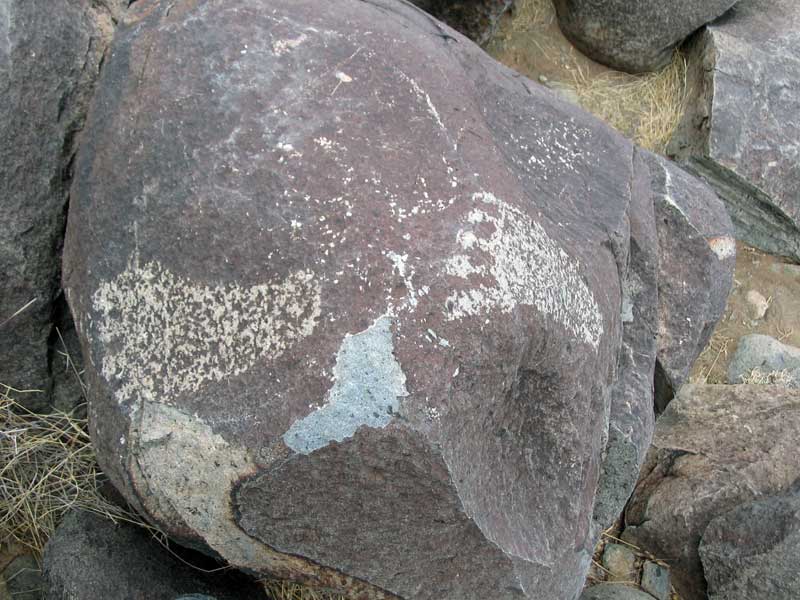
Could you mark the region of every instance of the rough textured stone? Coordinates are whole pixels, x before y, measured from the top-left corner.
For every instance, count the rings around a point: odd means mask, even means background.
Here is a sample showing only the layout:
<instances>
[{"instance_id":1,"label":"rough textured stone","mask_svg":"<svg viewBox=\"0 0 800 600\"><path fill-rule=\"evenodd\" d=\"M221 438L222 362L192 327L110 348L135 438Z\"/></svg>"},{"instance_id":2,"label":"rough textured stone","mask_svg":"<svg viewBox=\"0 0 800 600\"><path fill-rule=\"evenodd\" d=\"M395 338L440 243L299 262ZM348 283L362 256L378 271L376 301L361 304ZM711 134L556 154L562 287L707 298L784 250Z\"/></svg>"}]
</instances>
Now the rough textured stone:
<instances>
[{"instance_id":1,"label":"rough textured stone","mask_svg":"<svg viewBox=\"0 0 800 600\"><path fill-rule=\"evenodd\" d=\"M800 407L800 391L775 386L685 385L657 422L652 445L633 496L625 514L626 526L622 538L657 556L669 558L673 583L682 598L689 600L704 598L705 583L698 553L699 540L711 520L742 503L762 496L785 492L800 475L796 449L800 438L795 418Z\"/></svg>"},{"instance_id":2,"label":"rough textured stone","mask_svg":"<svg viewBox=\"0 0 800 600\"><path fill-rule=\"evenodd\" d=\"M559 23L564 34L583 52L593 59L616 69L635 73L656 70L669 62L674 48L696 29L718 17L735 4L736 0L603 0L555 0Z\"/></svg>"},{"instance_id":3,"label":"rough textured stone","mask_svg":"<svg viewBox=\"0 0 800 600\"><path fill-rule=\"evenodd\" d=\"M641 585L642 589L658 600L671 600L672 594L669 570L665 567L657 563L650 561L646 561L642 566Z\"/></svg>"},{"instance_id":4,"label":"rough textured stone","mask_svg":"<svg viewBox=\"0 0 800 600\"><path fill-rule=\"evenodd\" d=\"M634 580L636 575L636 564L637 558L633 551L629 546L621 544L609 543L604 547L602 558L603 567L608 572L609 580L614 581L630 582Z\"/></svg>"},{"instance_id":5,"label":"rough textured stone","mask_svg":"<svg viewBox=\"0 0 800 600\"><path fill-rule=\"evenodd\" d=\"M670 152L711 183L726 202L740 239L769 252L800 259L800 96L800 4L793 0L741 0L728 15L707 27L690 45L690 89L694 91L683 122L671 145Z\"/></svg>"},{"instance_id":6,"label":"rough textured stone","mask_svg":"<svg viewBox=\"0 0 800 600\"><path fill-rule=\"evenodd\" d=\"M795 347L784 344L769 336L754 334L740 338L736 352L729 365L728 372L728 383L741 383L743 379L749 377L754 369L758 369L763 376L776 371L786 371L786 377L782 379L784 384L793 387L800 387L800 348Z\"/></svg>"},{"instance_id":7,"label":"rough textured stone","mask_svg":"<svg viewBox=\"0 0 800 600\"><path fill-rule=\"evenodd\" d=\"M94 81L113 27L110 11L82 0L0 0L0 136L3 141L0 151L0 333L0 382L18 389L41 389L45 394L27 394L22 399L31 409L45 409L50 402L52 346L58 341L52 323L59 287L60 252L63 237L71 161L75 151L75 137L82 125Z\"/></svg>"},{"instance_id":8,"label":"rough textured stone","mask_svg":"<svg viewBox=\"0 0 800 600\"><path fill-rule=\"evenodd\" d=\"M45 548L43 569L46 585L45 600L118 600L173 600L185 594L195 598L212 598L216 600L267 600L267 595L260 587L240 574L233 574L227 571L206 574L180 561L152 538L144 529L125 523L118 524L90 512L76 511L68 514ZM200 564L201 568L210 569L217 565ZM198 557L187 557L190 562Z\"/></svg>"},{"instance_id":9,"label":"rough textured stone","mask_svg":"<svg viewBox=\"0 0 800 600\"><path fill-rule=\"evenodd\" d=\"M214 551L235 566L344 590L358 598L574 598L579 594L600 524L624 505L650 439L657 316L657 240L650 172L641 153L605 125L488 58L475 44L406 3L383 0L275 0L267 11L259 0L194 4L140 0L132 5L105 67L77 163L65 253L67 292L87 361L93 437L103 469L132 504L183 542Z\"/></svg>"},{"instance_id":10,"label":"rough textured stone","mask_svg":"<svg viewBox=\"0 0 800 600\"><path fill-rule=\"evenodd\" d=\"M470 38L480 45L487 43L498 27L500 17L512 7L514 0L409 0L414 4Z\"/></svg>"},{"instance_id":11,"label":"rough textured stone","mask_svg":"<svg viewBox=\"0 0 800 600\"><path fill-rule=\"evenodd\" d=\"M712 520L702 537L700 552L708 588L710 600L747 600L753 598L767 598L777 600L794 600L800 597L800 489L795 489L793 493L785 496L762 499L741 506Z\"/></svg>"},{"instance_id":12,"label":"rough textured stone","mask_svg":"<svg viewBox=\"0 0 800 600\"><path fill-rule=\"evenodd\" d=\"M41 600L44 588L41 569L34 556L30 554L17 556L3 571L0 581L0 597L6 598L2 591L4 587L9 600Z\"/></svg>"},{"instance_id":13,"label":"rough textured stone","mask_svg":"<svg viewBox=\"0 0 800 600\"><path fill-rule=\"evenodd\" d=\"M634 587L618 583L601 583L588 588L580 595L580 600L653 600L652 596L645 593Z\"/></svg>"},{"instance_id":14,"label":"rough textured stone","mask_svg":"<svg viewBox=\"0 0 800 600\"><path fill-rule=\"evenodd\" d=\"M706 345L718 320L722 316L733 281L736 249L732 223L721 201L711 188L668 160L648 153L646 157L651 172L658 234L658 287L659 309L658 348L655 387L657 411L662 411L688 377L693 364Z\"/></svg>"}]
</instances>

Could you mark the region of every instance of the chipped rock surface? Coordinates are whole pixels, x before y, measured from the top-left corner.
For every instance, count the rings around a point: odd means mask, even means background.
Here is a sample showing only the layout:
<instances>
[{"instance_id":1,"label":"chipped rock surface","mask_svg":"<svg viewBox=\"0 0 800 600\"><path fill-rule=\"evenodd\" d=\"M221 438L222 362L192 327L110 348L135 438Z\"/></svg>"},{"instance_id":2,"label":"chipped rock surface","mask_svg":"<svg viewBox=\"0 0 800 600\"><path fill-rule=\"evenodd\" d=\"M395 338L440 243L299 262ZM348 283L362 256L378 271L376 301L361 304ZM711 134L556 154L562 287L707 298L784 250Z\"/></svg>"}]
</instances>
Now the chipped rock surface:
<instances>
[{"instance_id":1,"label":"chipped rock surface","mask_svg":"<svg viewBox=\"0 0 800 600\"><path fill-rule=\"evenodd\" d=\"M628 497L651 436L657 317L657 236L649 168L630 143L572 105L494 62L467 39L409 4L390 0L297 0L208 2L139 0L133 5L106 61L76 166L65 252L65 283L87 365L93 437L103 469L130 502L183 543L214 552L239 568L341 590L359 598L577 598L599 530L609 525Z\"/></svg>"},{"instance_id":2,"label":"chipped rock surface","mask_svg":"<svg viewBox=\"0 0 800 600\"><path fill-rule=\"evenodd\" d=\"M658 300L659 306L658 347L655 388L657 410L661 412L687 378L697 357L705 347L717 322L723 314L733 282L736 249L733 226L722 202L709 186L666 159L646 152L647 163L650 168L658 236Z\"/></svg>"},{"instance_id":3,"label":"chipped rock surface","mask_svg":"<svg viewBox=\"0 0 800 600\"><path fill-rule=\"evenodd\" d=\"M619 70L635 73L656 70L667 64L671 59L674 48L696 29L720 16L735 4L735 0L608 0L555 0L559 24L565 35L590 58Z\"/></svg>"},{"instance_id":4,"label":"chipped rock surface","mask_svg":"<svg viewBox=\"0 0 800 600\"><path fill-rule=\"evenodd\" d=\"M783 494L800 476L800 465L796 450L800 437L797 425L797 414L800 407L800 391L777 386L721 385L690 385L684 386L657 421L652 445L633 496L626 510L623 539L658 557L669 557L672 582L681 597L690 600L705 598L706 585L698 551L700 540L712 520L743 503L765 496Z\"/></svg>"},{"instance_id":5,"label":"chipped rock surface","mask_svg":"<svg viewBox=\"0 0 800 600\"><path fill-rule=\"evenodd\" d=\"M727 204L740 239L771 253L800 259L800 101L800 4L792 0L740 0L731 12L706 28L691 44L689 64L694 65L690 83L694 94L681 127L672 142L670 151L713 185Z\"/></svg>"},{"instance_id":6,"label":"chipped rock surface","mask_svg":"<svg viewBox=\"0 0 800 600\"><path fill-rule=\"evenodd\" d=\"M56 335L52 321L59 289L60 249L63 239L71 160L75 150L75 137L83 122L94 82L113 27L110 12L98 3L80 0L59 3L56 10L50 0L0 0L0 139L0 224L0 383L19 389L43 390L44 394L30 394L25 397L30 409L43 410L49 403L51 391L51 338Z\"/></svg>"}]
</instances>

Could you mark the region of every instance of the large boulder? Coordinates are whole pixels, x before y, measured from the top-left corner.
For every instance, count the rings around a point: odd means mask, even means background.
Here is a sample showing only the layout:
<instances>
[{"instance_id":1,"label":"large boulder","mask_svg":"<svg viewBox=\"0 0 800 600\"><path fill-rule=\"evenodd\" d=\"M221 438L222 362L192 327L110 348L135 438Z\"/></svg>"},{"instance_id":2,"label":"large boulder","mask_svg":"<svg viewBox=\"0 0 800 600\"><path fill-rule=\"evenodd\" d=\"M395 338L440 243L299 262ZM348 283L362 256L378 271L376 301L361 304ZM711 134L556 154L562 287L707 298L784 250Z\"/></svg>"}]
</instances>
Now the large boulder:
<instances>
[{"instance_id":1,"label":"large boulder","mask_svg":"<svg viewBox=\"0 0 800 600\"><path fill-rule=\"evenodd\" d=\"M724 312L733 281L736 250L733 226L721 200L709 186L692 176L672 162L648 152L646 158L650 169L658 237L658 293L659 311L658 348L655 387L655 407L660 413L687 379L693 364L708 342L716 324Z\"/></svg>"},{"instance_id":2,"label":"large boulder","mask_svg":"<svg viewBox=\"0 0 800 600\"><path fill-rule=\"evenodd\" d=\"M794 0L742 0L729 15L710 25L690 45L690 87L693 92L682 124L671 143L670 152L711 183L727 203L739 238L769 252L800 260L800 5Z\"/></svg>"},{"instance_id":3,"label":"large boulder","mask_svg":"<svg viewBox=\"0 0 800 600\"><path fill-rule=\"evenodd\" d=\"M641 152L606 126L542 88L497 64L465 38L407 3L390 0L275 0L267 11L259 0L235 0L223 3L136 2L119 30L92 108L76 169L65 253L65 282L86 359L93 438L104 470L132 505L183 543L214 552L236 566L371 598L577 598L598 532L619 512L632 487L652 431L652 385L656 351L658 246L650 171Z\"/></svg>"},{"instance_id":4,"label":"large boulder","mask_svg":"<svg viewBox=\"0 0 800 600\"><path fill-rule=\"evenodd\" d=\"M63 240L71 164L76 149L75 138L82 125L102 58L113 30L112 10L101 3L84 0L0 0L0 121L0 224L0 383L20 389L38 389L45 393L38 395L25 395L23 399L31 409L42 410L49 405L51 390L51 363L56 349L61 350L53 322L60 286L60 252Z\"/></svg>"},{"instance_id":5,"label":"large boulder","mask_svg":"<svg viewBox=\"0 0 800 600\"><path fill-rule=\"evenodd\" d=\"M800 487L786 495L762 499L742 505L714 519L705 530L699 549L708 586L710 600L747 600L753 598L768 598L774 600L794 600L800 597Z\"/></svg>"},{"instance_id":6,"label":"large boulder","mask_svg":"<svg viewBox=\"0 0 800 600\"><path fill-rule=\"evenodd\" d=\"M800 407L800 391L776 386L685 385L657 421L652 445L633 496L626 510L623 539L653 555L669 560L673 583L681 598L692 600L705 598L705 583L698 548L702 536L713 519L743 503L765 496L784 493L800 475L800 465L796 450L800 437L795 418Z\"/></svg>"},{"instance_id":7,"label":"large boulder","mask_svg":"<svg viewBox=\"0 0 800 600\"><path fill-rule=\"evenodd\" d=\"M116 523L105 517L86 511L73 511L67 515L45 547L43 562L45 593L36 596L48 600L175 600L186 595L212 600L267 600L268 596L259 585L243 576L220 568L201 557L176 554L160 544L147 530L128 523Z\"/></svg>"},{"instance_id":8,"label":"large boulder","mask_svg":"<svg viewBox=\"0 0 800 600\"><path fill-rule=\"evenodd\" d=\"M698 28L720 16L733 6L737 0L623 0L555 0L559 24L566 37L590 58L619 70L635 73L657 70L668 63L676 46Z\"/></svg>"}]
</instances>

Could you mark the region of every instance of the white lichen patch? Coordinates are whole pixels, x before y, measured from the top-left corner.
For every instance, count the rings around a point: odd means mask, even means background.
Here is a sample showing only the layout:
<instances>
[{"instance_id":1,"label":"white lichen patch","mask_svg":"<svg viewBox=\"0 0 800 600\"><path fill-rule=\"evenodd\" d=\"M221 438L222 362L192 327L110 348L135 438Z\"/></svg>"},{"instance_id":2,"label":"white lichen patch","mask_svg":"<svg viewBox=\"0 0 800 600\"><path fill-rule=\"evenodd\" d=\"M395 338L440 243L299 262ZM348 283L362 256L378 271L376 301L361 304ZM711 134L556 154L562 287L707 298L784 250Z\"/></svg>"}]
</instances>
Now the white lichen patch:
<instances>
[{"instance_id":1,"label":"white lichen patch","mask_svg":"<svg viewBox=\"0 0 800 600\"><path fill-rule=\"evenodd\" d=\"M301 33L298 37L290 39L280 40L273 43L272 47L274 55L281 56L296 48L308 39L305 34Z\"/></svg>"},{"instance_id":2,"label":"white lichen patch","mask_svg":"<svg viewBox=\"0 0 800 600\"><path fill-rule=\"evenodd\" d=\"M406 378L394 355L391 320L388 316L381 316L369 328L355 335L346 335L337 354L336 363L333 370L334 382L327 395L325 404L305 417L295 422L282 437L288 447L299 453L308 454L335 441L339 442L352 436L361 427L383 428L387 426L400 407L400 398L408 395L405 385Z\"/></svg>"},{"instance_id":3,"label":"white lichen patch","mask_svg":"<svg viewBox=\"0 0 800 600\"><path fill-rule=\"evenodd\" d=\"M735 239L729 236L719 236L708 239L707 241L710 248L715 254L719 260L723 260L735 256L736 250L736 243Z\"/></svg>"},{"instance_id":4,"label":"white lichen patch","mask_svg":"<svg viewBox=\"0 0 800 600\"><path fill-rule=\"evenodd\" d=\"M294 343L312 333L320 314L320 286L311 271L297 271L282 281L246 287L231 283L213 285L198 283L176 275L155 261L141 266L133 265L112 280L102 283L92 297L95 313L94 334L105 350L100 370L107 380L122 382L116 394L119 403L174 398L181 393L198 391L205 383L220 381L243 373L257 362L276 358Z\"/></svg>"},{"instance_id":5,"label":"white lichen patch","mask_svg":"<svg viewBox=\"0 0 800 600\"><path fill-rule=\"evenodd\" d=\"M457 242L465 253L452 256L444 264L444 274L469 280L474 274L494 279L494 285L480 284L470 289L454 291L445 302L448 321L481 315L495 309L508 313L518 305L532 305L541 313L553 319L579 338L596 348L603 332L603 322L596 300L581 276L578 265L547 233L541 225L519 210L489 193L484 192L473 195L472 200L478 205L467 214L465 226L457 235ZM485 235L486 223L491 226L491 234Z\"/></svg>"}]
</instances>

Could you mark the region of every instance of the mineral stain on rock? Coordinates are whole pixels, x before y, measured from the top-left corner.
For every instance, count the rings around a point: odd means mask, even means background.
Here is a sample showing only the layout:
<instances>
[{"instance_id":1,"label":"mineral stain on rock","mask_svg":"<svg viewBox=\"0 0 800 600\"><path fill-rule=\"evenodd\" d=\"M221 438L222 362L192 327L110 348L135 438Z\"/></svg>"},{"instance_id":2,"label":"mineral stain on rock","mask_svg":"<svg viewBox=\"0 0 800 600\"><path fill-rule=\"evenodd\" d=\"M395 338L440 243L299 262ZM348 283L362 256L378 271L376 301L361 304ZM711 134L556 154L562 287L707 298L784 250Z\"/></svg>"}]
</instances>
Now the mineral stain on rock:
<instances>
[{"instance_id":1,"label":"mineral stain on rock","mask_svg":"<svg viewBox=\"0 0 800 600\"><path fill-rule=\"evenodd\" d=\"M408 395L405 385L406 378L393 353L393 344L390 317L382 316L377 319L372 326L355 335L346 335L337 354L336 363L333 370L334 384L328 393L325 405L293 424L283 437L284 442L292 449L303 454L308 454L334 441L340 442L352 436L360 426L382 428L388 425L400 406L400 398Z\"/></svg>"}]
</instances>

